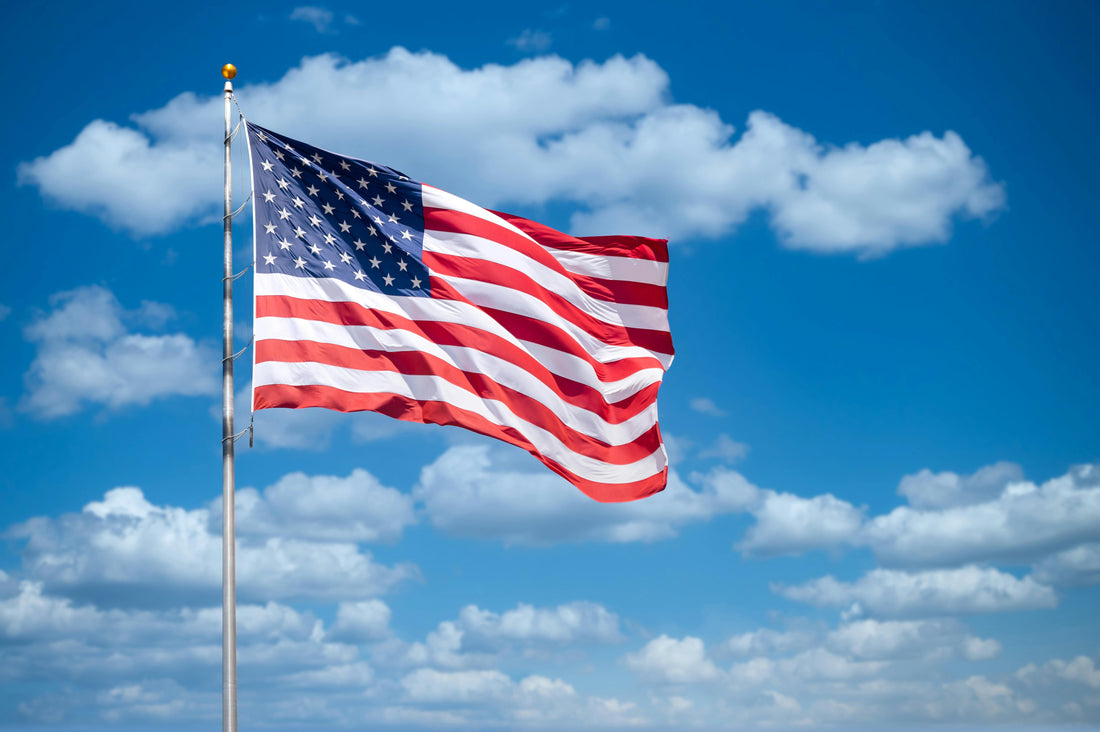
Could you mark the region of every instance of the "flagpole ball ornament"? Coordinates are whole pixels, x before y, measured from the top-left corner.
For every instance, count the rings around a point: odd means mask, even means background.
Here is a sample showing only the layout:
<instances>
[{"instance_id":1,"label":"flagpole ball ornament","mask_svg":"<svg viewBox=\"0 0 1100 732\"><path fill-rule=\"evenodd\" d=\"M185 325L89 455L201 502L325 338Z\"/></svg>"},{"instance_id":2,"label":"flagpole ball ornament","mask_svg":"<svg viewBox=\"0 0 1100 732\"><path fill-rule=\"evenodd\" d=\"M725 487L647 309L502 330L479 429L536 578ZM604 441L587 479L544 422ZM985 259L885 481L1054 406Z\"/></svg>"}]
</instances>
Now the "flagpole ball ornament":
<instances>
[{"instance_id":1,"label":"flagpole ball ornament","mask_svg":"<svg viewBox=\"0 0 1100 732\"><path fill-rule=\"evenodd\" d=\"M228 80L232 80L236 76L237 72L237 68L232 64L226 64L221 68L221 73L224 78Z\"/></svg>"}]
</instances>

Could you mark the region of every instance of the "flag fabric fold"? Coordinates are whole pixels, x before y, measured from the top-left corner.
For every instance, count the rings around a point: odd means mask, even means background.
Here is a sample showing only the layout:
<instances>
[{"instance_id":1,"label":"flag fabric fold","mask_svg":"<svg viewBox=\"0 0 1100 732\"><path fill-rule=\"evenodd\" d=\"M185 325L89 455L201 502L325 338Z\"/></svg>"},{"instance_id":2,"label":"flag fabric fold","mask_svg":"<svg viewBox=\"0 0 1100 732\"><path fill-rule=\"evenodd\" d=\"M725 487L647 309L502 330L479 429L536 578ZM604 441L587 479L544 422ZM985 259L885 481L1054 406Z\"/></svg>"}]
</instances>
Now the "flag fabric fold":
<instances>
[{"instance_id":1,"label":"flag fabric fold","mask_svg":"<svg viewBox=\"0 0 1100 732\"><path fill-rule=\"evenodd\" d=\"M460 426L522 447L589 496L600 501L629 501L663 490L667 479L667 457L657 421L657 390L674 354L667 319L668 246L664 240L628 236L576 238L513 215L490 211L384 166L336 154L247 123L253 185L255 241L253 409L322 407L345 412L376 411L407 421Z\"/></svg>"}]
</instances>

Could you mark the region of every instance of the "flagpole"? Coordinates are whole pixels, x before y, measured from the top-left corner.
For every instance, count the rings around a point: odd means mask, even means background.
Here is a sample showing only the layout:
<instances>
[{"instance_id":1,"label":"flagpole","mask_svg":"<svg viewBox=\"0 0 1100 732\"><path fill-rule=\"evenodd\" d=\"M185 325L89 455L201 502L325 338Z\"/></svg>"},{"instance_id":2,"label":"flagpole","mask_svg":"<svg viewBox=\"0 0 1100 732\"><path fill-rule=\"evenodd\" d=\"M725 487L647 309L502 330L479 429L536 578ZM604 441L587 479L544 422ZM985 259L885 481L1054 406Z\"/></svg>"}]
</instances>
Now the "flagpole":
<instances>
[{"instance_id":1,"label":"flagpole","mask_svg":"<svg viewBox=\"0 0 1100 732\"><path fill-rule=\"evenodd\" d=\"M222 665L223 675L222 704L222 732L237 732L236 616L234 492L235 487L233 413L233 317L232 294L233 270L231 188L231 107L233 88L231 79L236 76L236 69L231 63L222 67L222 74L225 79L224 92L225 135L224 142L224 185L223 330L223 429L222 450L223 462L222 611Z\"/></svg>"}]
</instances>

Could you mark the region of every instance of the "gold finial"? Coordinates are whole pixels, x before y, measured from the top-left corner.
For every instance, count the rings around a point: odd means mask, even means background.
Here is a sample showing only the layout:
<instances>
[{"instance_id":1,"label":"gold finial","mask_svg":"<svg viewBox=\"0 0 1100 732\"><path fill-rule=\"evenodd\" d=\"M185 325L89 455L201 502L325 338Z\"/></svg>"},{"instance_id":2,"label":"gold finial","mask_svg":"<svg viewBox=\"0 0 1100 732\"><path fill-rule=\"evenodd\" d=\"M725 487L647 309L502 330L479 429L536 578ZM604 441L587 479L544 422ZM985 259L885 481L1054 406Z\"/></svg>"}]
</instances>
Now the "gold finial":
<instances>
[{"instance_id":1,"label":"gold finial","mask_svg":"<svg viewBox=\"0 0 1100 732\"><path fill-rule=\"evenodd\" d=\"M237 72L236 66L230 63L223 66L221 72L223 77L228 80L232 80L236 76Z\"/></svg>"}]
</instances>

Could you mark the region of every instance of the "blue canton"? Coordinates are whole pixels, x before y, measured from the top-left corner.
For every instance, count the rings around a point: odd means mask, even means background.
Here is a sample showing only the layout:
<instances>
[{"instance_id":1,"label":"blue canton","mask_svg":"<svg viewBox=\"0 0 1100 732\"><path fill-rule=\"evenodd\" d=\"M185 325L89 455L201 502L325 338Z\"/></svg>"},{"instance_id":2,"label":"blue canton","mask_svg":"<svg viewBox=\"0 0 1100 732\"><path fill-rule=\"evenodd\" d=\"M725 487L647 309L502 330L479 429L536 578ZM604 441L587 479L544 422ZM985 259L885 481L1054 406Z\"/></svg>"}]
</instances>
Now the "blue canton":
<instances>
[{"instance_id":1,"label":"blue canton","mask_svg":"<svg viewBox=\"0 0 1100 732\"><path fill-rule=\"evenodd\" d=\"M353 286L390 295L430 296L428 272L422 261L424 219L420 184L388 167L334 154L247 123L253 172L256 237L256 268L259 273L277 273L300 277L335 278Z\"/></svg>"}]
</instances>

